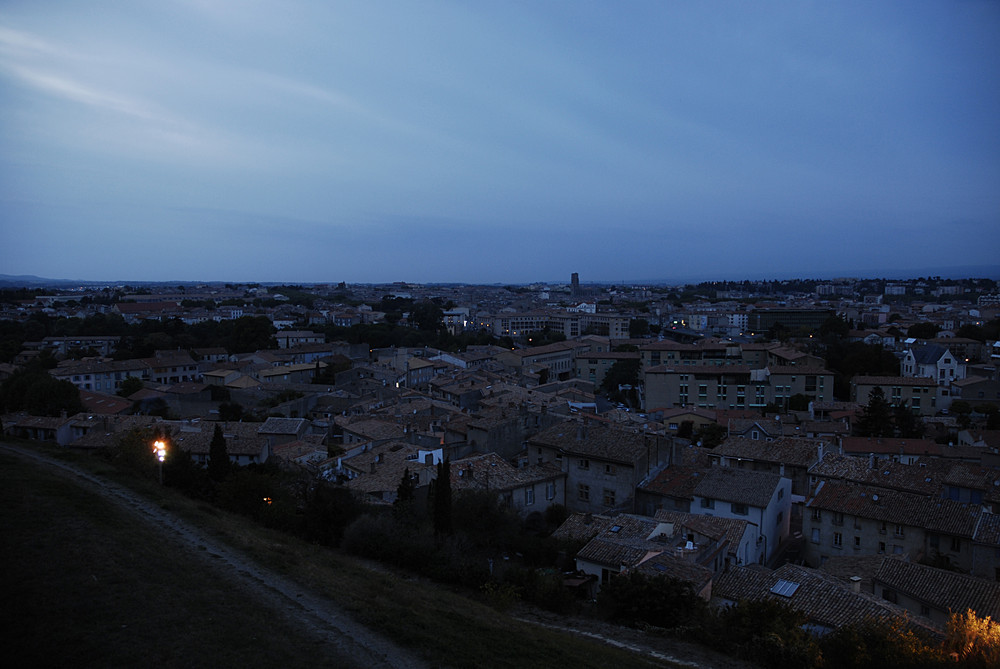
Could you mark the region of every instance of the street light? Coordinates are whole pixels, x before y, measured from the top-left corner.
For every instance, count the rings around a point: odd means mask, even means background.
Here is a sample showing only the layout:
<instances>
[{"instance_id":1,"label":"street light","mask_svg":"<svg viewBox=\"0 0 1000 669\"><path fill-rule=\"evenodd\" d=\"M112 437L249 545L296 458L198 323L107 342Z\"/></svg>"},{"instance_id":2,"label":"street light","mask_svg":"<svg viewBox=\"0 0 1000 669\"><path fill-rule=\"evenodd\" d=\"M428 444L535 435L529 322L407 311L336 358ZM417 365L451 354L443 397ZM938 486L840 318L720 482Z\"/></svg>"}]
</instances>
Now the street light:
<instances>
[{"instance_id":1,"label":"street light","mask_svg":"<svg viewBox=\"0 0 1000 669\"><path fill-rule=\"evenodd\" d=\"M163 463L165 459L166 451L166 446L165 442L161 440L156 440L153 445L153 450L159 462L159 481L162 486L163 483Z\"/></svg>"}]
</instances>

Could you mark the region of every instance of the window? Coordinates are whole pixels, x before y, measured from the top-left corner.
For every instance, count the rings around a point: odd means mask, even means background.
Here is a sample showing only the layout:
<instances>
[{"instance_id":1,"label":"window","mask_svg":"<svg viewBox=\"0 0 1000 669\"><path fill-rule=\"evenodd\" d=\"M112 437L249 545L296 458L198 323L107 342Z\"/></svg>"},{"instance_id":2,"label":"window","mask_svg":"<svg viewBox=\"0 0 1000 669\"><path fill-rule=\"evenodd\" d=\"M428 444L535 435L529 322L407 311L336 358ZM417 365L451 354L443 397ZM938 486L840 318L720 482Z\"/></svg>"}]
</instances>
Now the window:
<instances>
[{"instance_id":1,"label":"window","mask_svg":"<svg viewBox=\"0 0 1000 669\"><path fill-rule=\"evenodd\" d=\"M605 467L605 474L608 475L615 475L616 473L616 465L606 464Z\"/></svg>"},{"instance_id":2,"label":"window","mask_svg":"<svg viewBox=\"0 0 1000 669\"><path fill-rule=\"evenodd\" d=\"M813 528L811 532L811 540L813 543L820 544L820 537L821 537L819 528Z\"/></svg>"},{"instance_id":3,"label":"window","mask_svg":"<svg viewBox=\"0 0 1000 669\"><path fill-rule=\"evenodd\" d=\"M603 489L603 502L605 507L615 507L615 491L611 489Z\"/></svg>"},{"instance_id":4,"label":"window","mask_svg":"<svg viewBox=\"0 0 1000 669\"><path fill-rule=\"evenodd\" d=\"M856 550L860 550L861 548L861 540L860 536L855 536L854 539L854 549Z\"/></svg>"},{"instance_id":5,"label":"window","mask_svg":"<svg viewBox=\"0 0 1000 669\"><path fill-rule=\"evenodd\" d=\"M783 499L784 494L784 490L783 488L779 488L778 493L778 500Z\"/></svg>"},{"instance_id":6,"label":"window","mask_svg":"<svg viewBox=\"0 0 1000 669\"><path fill-rule=\"evenodd\" d=\"M578 498L582 501L589 501L590 497L590 490L589 485L583 484L578 484Z\"/></svg>"},{"instance_id":7,"label":"window","mask_svg":"<svg viewBox=\"0 0 1000 669\"><path fill-rule=\"evenodd\" d=\"M951 537L951 551L956 552L961 552L961 539L958 537Z\"/></svg>"},{"instance_id":8,"label":"window","mask_svg":"<svg viewBox=\"0 0 1000 669\"><path fill-rule=\"evenodd\" d=\"M879 542L878 547L878 553L883 554L886 552L886 546L885 542Z\"/></svg>"},{"instance_id":9,"label":"window","mask_svg":"<svg viewBox=\"0 0 1000 669\"><path fill-rule=\"evenodd\" d=\"M714 499L710 498L702 498L700 504L702 508L714 509L715 506Z\"/></svg>"},{"instance_id":10,"label":"window","mask_svg":"<svg viewBox=\"0 0 1000 669\"><path fill-rule=\"evenodd\" d=\"M551 500L555 498L555 482L548 482L546 485L546 499Z\"/></svg>"},{"instance_id":11,"label":"window","mask_svg":"<svg viewBox=\"0 0 1000 669\"><path fill-rule=\"evenodd\" d=\"M822 518L821 509L815 507L812 511L812 520L816 521L820 521Z\"/></svg>"},{"instance_id":12,"label":"window","mask_svg":"<svg viewBox=\"0 0 1000 669\"><path fill-rule=\"evenodd\" d=\"M844 514L841 512L836 512L834 515L833 524L841 527L844 523Z\"/></svg>"},{"instance_id":13,"label":"window","mask_svg":"<svg viewBox=\"0 0 1000 669\"><path fill-rule=\"evenodd\" d=\"M834 547L841 548L843 544L843 537L841 532L835 532L833 536L833 543Z\"/></svg>"},{"instance_id":14,"label":"window","mask_svg":"<svg viewBox=\"0 0 1000 669\"><path fill-rule=\"evenodd\" d=\"M578 467L581 469L589 469L589 460L585 459L581 459L579 460L578 461Z\"/></svg>"},{"instance_id":15,"label":"window","mask_svg":"<svg viewBox=\"0 0 1000 669\"><path fill-rule=\"evenodd\" d=\"M731 512L738 515L748 515L748 508L746 504L738 503L731 503Z\"/></svg>"},{"instance_id":16,"label":"window","mask_svg":"<svg viewBox=\"0 0 1000 669\"><path fill-rule=\"evenodd\" d=\"M929 605L921 604L920 609L920 615L925 616L925 617L930 615L930 609Z\"/></svg>"},{"instance_id":17,"label":"window","mask_svg":"<svg viewBox=\"0 0 1000 669\"><path fill-rule=\"evenodd\" d=\"M525 501L525 505L530 505L534 504L534 487L529 487L524 490Z\"/></svg>"},{"instance_id":18,"label":"window","mask_svg":"<svg viewBox=\"0 0 1000 669\"><path fill-rule=\"evenodd\" d=\"M904 533L904 526L900 524L895 524L894 535L901 538L905 536Z\"/></svg>"}]
</instances>

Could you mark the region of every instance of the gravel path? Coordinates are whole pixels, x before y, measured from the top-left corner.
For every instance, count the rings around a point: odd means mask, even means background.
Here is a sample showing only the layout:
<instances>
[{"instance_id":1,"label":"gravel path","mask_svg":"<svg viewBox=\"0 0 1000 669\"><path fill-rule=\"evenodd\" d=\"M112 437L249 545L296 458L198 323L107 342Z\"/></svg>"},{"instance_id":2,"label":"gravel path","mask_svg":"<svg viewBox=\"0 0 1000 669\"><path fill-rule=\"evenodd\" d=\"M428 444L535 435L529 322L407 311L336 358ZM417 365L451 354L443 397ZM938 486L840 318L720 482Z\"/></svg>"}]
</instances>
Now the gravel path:
<instances>
[{"instance_id":1,"label":"gravel path","mask_svg":"<svg viewBox=\"0 0 1000 669\"><path fill-rule=\"evenodd\" d=\"M345 667L374 667L415 668L427 666L421 659L354 621L334 603L315 594L213 539L200 530L122 486L97 477L69 463L51 458L30 449L3 443L0 450L46 465L48 471L65 476L129 512L204 561L213 569L268 607L286 618L298 628L311 634L325 651L326 659Z\"/></svg>"}]
</instances>

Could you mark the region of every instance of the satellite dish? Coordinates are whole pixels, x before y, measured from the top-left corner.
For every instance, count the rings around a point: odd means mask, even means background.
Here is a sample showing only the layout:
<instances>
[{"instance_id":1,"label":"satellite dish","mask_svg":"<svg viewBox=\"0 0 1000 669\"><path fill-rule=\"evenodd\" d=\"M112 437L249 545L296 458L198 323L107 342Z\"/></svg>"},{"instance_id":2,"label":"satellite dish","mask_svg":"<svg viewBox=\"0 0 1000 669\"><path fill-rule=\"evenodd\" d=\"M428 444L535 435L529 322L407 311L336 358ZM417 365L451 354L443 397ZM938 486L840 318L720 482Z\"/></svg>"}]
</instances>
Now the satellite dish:
<instances>
[{"instance_id":1,"label":"satellite dish","mask_svg":"<svg viewBox=\"0 0 1000 669\"><path fill-rule=\"evenodd\" d=\"M873 494L872 497L873 501L878 501L879 497L877 494Z\"/></svg>"}]
</instances>

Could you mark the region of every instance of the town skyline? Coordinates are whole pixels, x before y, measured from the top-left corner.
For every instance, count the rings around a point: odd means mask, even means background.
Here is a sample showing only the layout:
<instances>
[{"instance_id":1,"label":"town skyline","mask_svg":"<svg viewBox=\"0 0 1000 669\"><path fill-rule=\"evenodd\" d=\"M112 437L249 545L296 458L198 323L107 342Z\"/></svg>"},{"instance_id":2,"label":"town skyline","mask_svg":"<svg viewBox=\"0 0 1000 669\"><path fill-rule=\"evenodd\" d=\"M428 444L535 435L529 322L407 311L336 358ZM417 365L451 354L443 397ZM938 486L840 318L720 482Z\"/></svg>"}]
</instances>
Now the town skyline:
<instances>
[{"instance_id":1,"label":"town skyline","mask_svg":"<svg viewBox=\"0 0 1000 669\"><path fill-rule=\"evenodd\" d=\"M707 274L703 276L682 278L629 278L607 279L580 277L581 285L603 286L630 285L668 286L707 283L770 282L795 281L895 281L904 282L932 278L945 281L958 281L982 279L1000 279L1000 265L924 268L923 271L887 270L864 272L835 272L796 276L776 273L770 276L725 276ZM56 286L77 284L86 285L155 284L207 284L320 285L344 283L350 285L389 285L393 284L477 286L532 285L569 285L571 277L502 281L484 283L469 281L418 281L401 278L376 281L352 281L336 277L319 281L233 279L225 278L175 278L169 279L113 278L56 277L31 274L15 275L0 273L0 285L25 287L51 285Z\"/></svg>"}]
</instances>

